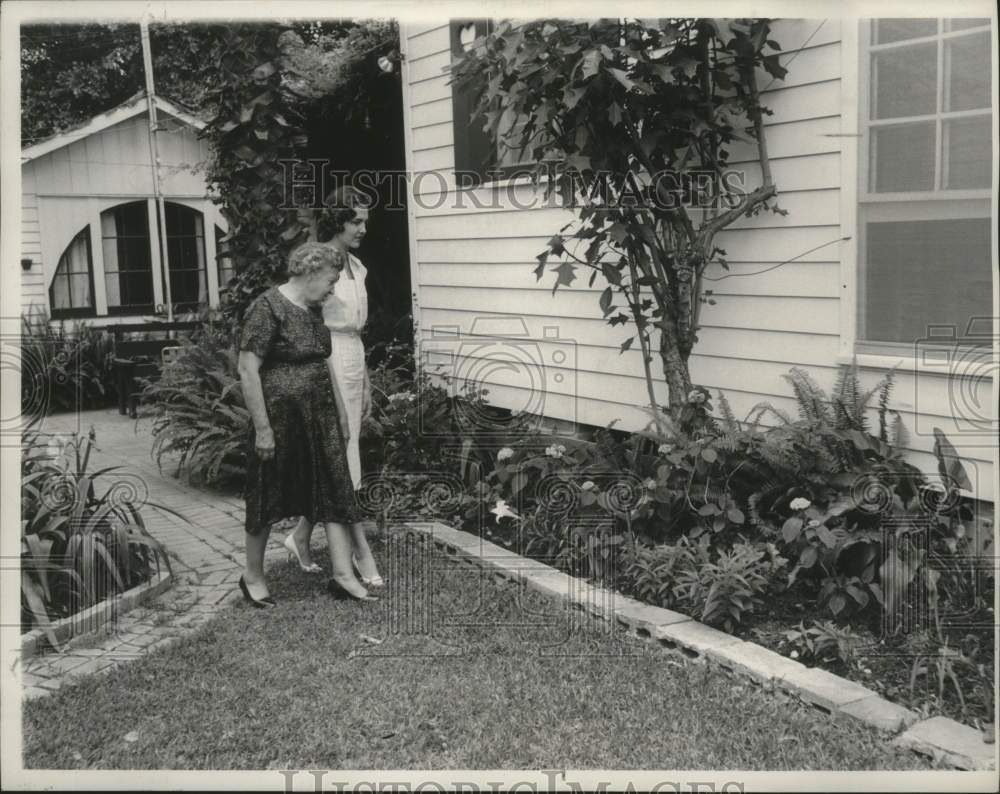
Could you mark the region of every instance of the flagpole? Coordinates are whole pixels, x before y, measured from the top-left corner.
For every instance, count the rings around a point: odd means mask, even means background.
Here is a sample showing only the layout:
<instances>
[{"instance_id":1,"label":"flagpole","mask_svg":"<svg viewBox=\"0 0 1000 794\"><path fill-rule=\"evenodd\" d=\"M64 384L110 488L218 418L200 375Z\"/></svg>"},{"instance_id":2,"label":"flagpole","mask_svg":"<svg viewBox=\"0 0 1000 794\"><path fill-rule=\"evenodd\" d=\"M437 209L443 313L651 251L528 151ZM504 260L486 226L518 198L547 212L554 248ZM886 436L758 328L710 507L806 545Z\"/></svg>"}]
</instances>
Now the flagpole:
<instances>
[{"instance_id":1,"label":"flagpole","mask_svg":"<svg viewBox=\"0 0 1000 794\"><path fill-rule=\"evenodd\" d=\"M149 140L154 196L157 208L158 222L157 235L160 251L161 269L168 322L173 322L173 307L168 255L166 243L166 229L165 206L161 188L160 165L156 134L158 125L150 41L147 21L140 21L140 27L149 122Z\"/></svg>"}]
</instances>

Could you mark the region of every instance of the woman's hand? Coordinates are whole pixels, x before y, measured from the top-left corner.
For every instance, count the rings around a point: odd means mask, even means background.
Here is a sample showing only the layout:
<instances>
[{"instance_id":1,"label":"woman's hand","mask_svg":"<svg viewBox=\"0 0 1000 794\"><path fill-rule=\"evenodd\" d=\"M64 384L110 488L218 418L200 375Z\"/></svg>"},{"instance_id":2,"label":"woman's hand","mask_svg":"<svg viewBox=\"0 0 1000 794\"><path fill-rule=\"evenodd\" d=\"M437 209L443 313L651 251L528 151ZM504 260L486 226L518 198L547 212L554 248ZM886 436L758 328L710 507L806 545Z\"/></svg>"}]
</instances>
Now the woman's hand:
<instances>
[{"instance_id":1,"label":"woman's hand","mask_svg":"<svg viewBox=\"0 0 1000 794\"><path fill-rule=\"evenodd\" d=\"M261 461L267 461L273 459L275 454L275 441L272 428L267 427L255 432L255 449L258 456Z\"/></svg>"}]
</instances>

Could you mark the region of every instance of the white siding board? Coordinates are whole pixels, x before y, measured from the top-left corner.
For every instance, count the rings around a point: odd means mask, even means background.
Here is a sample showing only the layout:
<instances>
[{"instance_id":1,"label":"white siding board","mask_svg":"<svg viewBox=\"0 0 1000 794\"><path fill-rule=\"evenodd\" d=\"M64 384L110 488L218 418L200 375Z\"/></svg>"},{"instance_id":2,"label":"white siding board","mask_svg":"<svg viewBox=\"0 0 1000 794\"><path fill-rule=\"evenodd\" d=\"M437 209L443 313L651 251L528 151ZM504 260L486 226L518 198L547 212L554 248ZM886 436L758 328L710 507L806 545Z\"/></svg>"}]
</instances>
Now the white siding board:
<instances>
[{"instance_id":1,"label":"white siding board","mask_svg":"<svg viewBox=\"0 0 1000 794\"><path fill-rule=\"evenodd\" d=\"M814 227L761 230L738 230L726 231L717 238L718 243L736 260L775 263L796 257L799 262L814 262L829 261L836 248L834 244L817 251L808 251L824 243L838 240L837 227ZM429 239L417 238L419 261L487 263L496 262L531 262L544 248L553 231L548 228L545 233L528 236L499 237L495 235L478 238L471 235L463 238Z\"/></svg>"},{"instance_id":2,"label":"white siding board","mask_svg":"<svg viewBox=\"0 0 1000 794\"><path fill-rule=\"evenodd\" d=\"M412 86L426 80L443 77L449 79L451 62L450 48L437 52L410 61L410 77L409 84ZM449 47L446 42L445 47Z\"/></svg>"},{"instance_id":3,"label":"white siding board","mask_svg":"<svg viewBox=\"0 0 1000 794\"><path fill-rule=\"evenodd\" d=\"M410 86L409 89L411 100L415 106L425 103L436 102L446 98L450 100L451 94L451 88L448 84L444 76L437 79L424 81Z\"/></svg>"},{"instance_id":4,"label":"white siding board","mask_svg":"<svg viewBox=\"0 0 1000 794\"><path fill-rule=\"evenodd\" d=\"M414 130L430 125L443 123L451 124L453 115L450 97L413 108L411 117Z\"/></svg>"},{"instance_id":5,"label":"white siding board","mask_svg":"<svg viewBox=\"0 0 1000 794\"><path fill-rule=\"evenodd\" d=\"M617 354L620 344L632 334L623 327L609 327L596 311L586 317L558 317L548 313L538 315L522 314L501 316L494 311L486 312L454 307L439 308L423 306L421 327L428 332L436 329L443 332L456 328L466 334L470 333L474 322L479 318L499 318L505 322L523 322L529 337L543 340L545 327L557 327L561 339L570 340L579 345L598 348L608 348ZM818 334L799 331L791 333L765 328L743 328L703 324L700 331L697 351L720 356L744 357L781 362L809 364L821 360L818 354L830 348L829 339L837 339L835 334ZM651 338L654 348L658 346L658 334L654 331ZM815 345L818 351L817 355L810 356L809 349ZM641 370L641 363L637 357L636 364Z\"/></svg>"},{"instance_id":6,"label":"white siding board","mask_svg":"<svg viewBox=\"0 0 1000 794\"><path fill-rule=\"evenodd\" d=\"M447 24L407 37L406 58L412 69L414 62L437 55L443 55L447 59L447 54L450 50L450 43L449 26Z\"/></svg>"},{"instance_id":7,"label":"white siding board","mask_svg":"<svg viewBox=\"0 0 1000 794\"><path fill-rule=\"evenodd\" d=\"M771 266L761 263L730 263L729 278L705 285L718 296L737 294L752 295L834 297L838 296L839 262L801 264L791 263L765 273L757 272ZM419 271L420 285L432 287L476 287L486 289L545 289L550 293L556 277L548 271L538 282L533 272L534 265L526 263L487 264L433 263L424 262ZM581 267L572 286L559 286L559 291L584 292L593 296L595 309L597 297L607 284L602 276L598 275L593 288L588 287L589 271ZM728 274L716 264L706 271L706 276L714 278Z\"/></svg>"},{"instance_id":8,"label":"white siding board","mask_svg":"<svg viewBox=\"0 0 1000 794\"><path fill-rule=\"evenodd\" d=\"M715 306L703 306L702 323L719 327L752 328L809 333L835 333L838 328L837 299L818 298L756 296L729 296ZM518 310L515 316L530 315L558 318L589 318L599 314L596 304L596 296L582 291L552 293L551 289L494 290L458 287L420 287L421 303L424 308L447 308L452 305L461 306L465 311L496 315L498 306L514 304ZM628 337L620 326L607 332L620 335L621 341Z\"/></svg>"},{"instance_id":9,"label":"white siding board","mask_svg":"<svg viewBox=\"0 0 1000 794\"><path fill-rule=\"evenodd\" d=\"M446 122L413 129L413 146L415 152L442 146L452 147L454 143L454 135L450 120Z\"/></svg>"}]
</instances>

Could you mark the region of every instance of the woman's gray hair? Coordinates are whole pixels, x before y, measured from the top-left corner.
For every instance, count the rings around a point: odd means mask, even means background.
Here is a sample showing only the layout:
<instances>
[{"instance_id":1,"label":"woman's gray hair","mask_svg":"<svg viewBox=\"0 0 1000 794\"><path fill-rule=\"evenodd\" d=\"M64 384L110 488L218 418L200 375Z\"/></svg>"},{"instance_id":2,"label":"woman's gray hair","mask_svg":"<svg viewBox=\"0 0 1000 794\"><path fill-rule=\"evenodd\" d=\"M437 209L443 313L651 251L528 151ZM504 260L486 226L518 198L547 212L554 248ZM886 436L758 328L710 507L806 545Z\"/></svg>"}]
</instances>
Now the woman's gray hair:
<instances>
[{"instance_id":1,"label":"woman's gray hair","mask_svg":"<svg viewBox=\"0 0 1000 794\"><path fill-rule=\"evenodd\" d=\"M327 267L332 267L339 270L344 267L346 258L343 254L330 246L314 242L306 242L296 247L290 254L287 269L287 273L291 276L309 276Z\"/></svg>"}]
</instances>

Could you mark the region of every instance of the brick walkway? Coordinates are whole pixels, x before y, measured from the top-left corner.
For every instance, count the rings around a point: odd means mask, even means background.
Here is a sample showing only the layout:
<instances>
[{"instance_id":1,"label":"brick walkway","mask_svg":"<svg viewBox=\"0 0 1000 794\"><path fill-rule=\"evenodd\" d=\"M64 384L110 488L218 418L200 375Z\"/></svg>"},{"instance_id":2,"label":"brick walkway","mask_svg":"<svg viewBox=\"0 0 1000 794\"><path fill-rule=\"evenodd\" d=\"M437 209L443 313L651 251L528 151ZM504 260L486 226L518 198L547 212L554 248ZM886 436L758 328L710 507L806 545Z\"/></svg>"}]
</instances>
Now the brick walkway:
<instances>
[{"instance_id":1,"label":"brick walkway","mask_svg":"<svg viewBox=\"0 0 1000 794\"><path fill-rule=\"evenodd\" d=\"M141 511L148 530L167 550L174 576L173 586L151 602L118 617L114 624L72 640L61 654L51 651L27 660L23 666L23 684L25 697L43 696L84 675L110 672L118 665L165 646L195 630L240 595L236 584L242 571L244 548L244 507L241 499L196 489L172 477L168 462L162 475L151 457L150 420L135 421L119 415L115 409L47 417L41 430L62 435L76 431L86 434L93 426L97 437L89 469L93 471L113 464L123 467L97 483L99 492L113 483L116 473L148 490L147 500L183 513L190 523L147 506ZM280 532L269 539L266 562L285 557Z\"/></svg>"}]
</instances>

